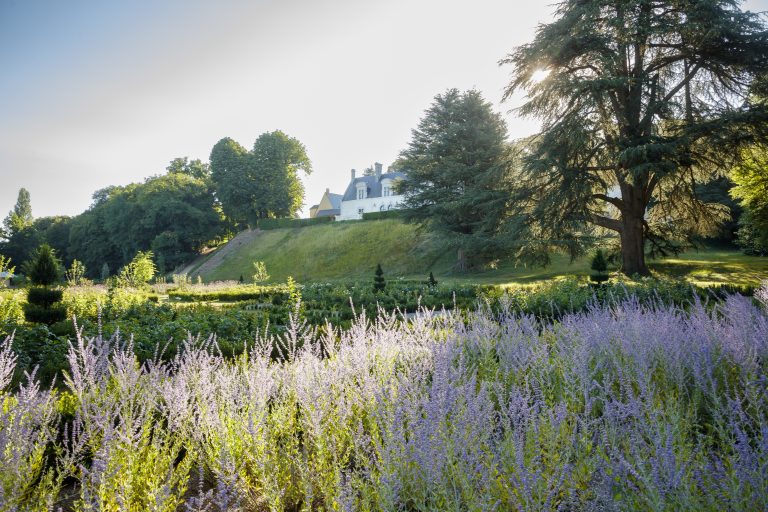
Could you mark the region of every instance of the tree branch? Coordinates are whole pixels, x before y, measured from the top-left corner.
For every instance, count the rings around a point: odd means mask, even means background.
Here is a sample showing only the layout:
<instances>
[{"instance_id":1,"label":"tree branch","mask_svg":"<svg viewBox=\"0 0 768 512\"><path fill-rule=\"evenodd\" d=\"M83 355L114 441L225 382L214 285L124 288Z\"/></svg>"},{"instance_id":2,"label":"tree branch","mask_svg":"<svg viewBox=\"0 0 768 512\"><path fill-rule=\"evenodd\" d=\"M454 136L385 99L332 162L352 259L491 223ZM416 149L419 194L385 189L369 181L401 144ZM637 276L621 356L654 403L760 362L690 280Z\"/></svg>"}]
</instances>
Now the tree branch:
<instances>
[{"instance_id":1,"label":"tree branch","mask_svg":"<svg viewBox=\"0 0 768 512\"><path fill-rule=\"evenodd\" d=\"M593 214L589 214L588 220L593 223L604 228L615 231L620 232L622 231L623 227L622 223L618 220L609 218L604 216Z\"/></svg>"},{"instance_id":2,"label":"tree branch","mask_svg":"<svg viewBox=\"0 0 768 512\"><path fill-rule=\"evenodd\" d=\"M690 82L695 75L701 68L701 64L697 63L681 82L671 89L665 97L651 105L649 107L644 118L641 123L644 133L651 122L655 114L660 106L665 105L685 86Z\"/></svg>"},{"instance_id":3,"label":"tree branch","mask_svg":"<svg viewBox=\"0 0 768 512\"><path fill-rule=\"evenodd\" d=\"M592 194L591 198L601 200L610 203L616 207L620 210L624 207L624 203L621 199L608 196L606 194L602 194Z\"/></svg>"}]
</instances>

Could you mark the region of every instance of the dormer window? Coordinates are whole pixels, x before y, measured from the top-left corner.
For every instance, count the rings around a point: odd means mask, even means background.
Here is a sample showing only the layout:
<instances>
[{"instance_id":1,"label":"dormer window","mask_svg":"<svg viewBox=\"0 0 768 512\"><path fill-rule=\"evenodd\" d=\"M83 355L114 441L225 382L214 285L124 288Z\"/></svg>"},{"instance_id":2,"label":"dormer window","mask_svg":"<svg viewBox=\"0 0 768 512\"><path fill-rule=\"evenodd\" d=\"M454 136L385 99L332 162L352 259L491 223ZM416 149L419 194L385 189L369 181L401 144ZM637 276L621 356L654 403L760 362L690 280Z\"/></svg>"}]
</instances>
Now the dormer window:
<instances>
[{"instance_id":1,"label":"dormer window","mask_svg":"<svg viewBox=\"0 0 768 512\"><path fill-rule=\"evenodd\" d=\"M356 185L357 189L357 198L358 200L367 198L367 187L365 183L361 182Z\"/></svg>"},{"instance_id":2,"label":"dormer window","mask_svg":"<svg viewBox=\"0 0 768 512\"><path fill-rule=\"evenodd\" d=\"M383 180L382 181L382 196L384 197L388 197L394 195L393 186L392 180L387 178Z\"/></svg>"}]
</instances>

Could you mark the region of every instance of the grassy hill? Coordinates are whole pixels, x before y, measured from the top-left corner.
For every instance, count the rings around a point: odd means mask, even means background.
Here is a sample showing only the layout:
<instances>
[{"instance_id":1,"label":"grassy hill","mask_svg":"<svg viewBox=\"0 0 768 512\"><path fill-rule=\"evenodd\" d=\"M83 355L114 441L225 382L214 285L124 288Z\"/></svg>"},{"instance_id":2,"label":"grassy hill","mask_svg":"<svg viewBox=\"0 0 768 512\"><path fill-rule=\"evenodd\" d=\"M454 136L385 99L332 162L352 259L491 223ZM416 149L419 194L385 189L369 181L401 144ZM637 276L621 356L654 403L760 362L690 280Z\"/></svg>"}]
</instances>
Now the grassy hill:
<instances>
[{"instance_id":1,"label":"grassy hill","mask_svg":"<svg viewBox=\"0 0 768 512\"><path fill-rule=\"evenodd\" d=\"M415 276L426 277L430 271L442 275L450 271L453 253L447 254L442 243L432 235L395 219L373 221L332 223L300 228L245 232L227 244L239 244L235 250L227 250L227 246L217 249L196 267L189 269L192 274L200 274L206 281L236 279L242 275L247 281L252 273L252 261L265 261L272 281L284 281L289 275L300 281L318 281L328 279L357 278L372 276L377 263L381 263L388 277L401 276ZM216 265L210 265L208 260L219 259Z\"/></svg>"},{"instance_id":2,"label":"grassy hill","mask_svg":"<svg viewBox=\"0 0 768 512\"><path fill-rule=\"evenodd\" d=\"M545 268L517 266L510 262L502 263L497 267L463 274L454 274L455 253L436 236L395 219L382 220L333 223L300 228L243 232L224 246L202 258L185 270L192 275L201 275L205 281L250 279L253 261L265 261L272 282L284 281L289 275L302 282L357 278L372 278L377 263L381 263L387 278L400 277L426 279L430 271L440 280L501 284L523 284L575 275L586 276L590 273L588 257L571 263L565 255L554 255L552 265ZM704 250L688 252L677 257L649 262L652 270L699 284L721 284L756 285L763 279L768 279L768 258L747 257L737 251Z\"/></svg>"}]
</instances>

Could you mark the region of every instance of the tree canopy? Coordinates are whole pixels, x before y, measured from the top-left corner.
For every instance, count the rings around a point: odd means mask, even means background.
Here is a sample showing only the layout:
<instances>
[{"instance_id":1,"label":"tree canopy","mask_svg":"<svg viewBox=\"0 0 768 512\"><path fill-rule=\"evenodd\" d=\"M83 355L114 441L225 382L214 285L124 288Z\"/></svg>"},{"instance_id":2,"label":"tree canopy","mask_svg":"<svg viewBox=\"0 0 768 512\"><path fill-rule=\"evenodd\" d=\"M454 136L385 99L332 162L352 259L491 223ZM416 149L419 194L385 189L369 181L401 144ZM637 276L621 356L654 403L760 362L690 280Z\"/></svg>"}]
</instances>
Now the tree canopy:
<instances>
[{"instance_id":1,"label":"tree canopy","mask_svg":"<svg viewBox=\"0 0 768 512\"><path fill-rule=\"evenodd\" d=\"M165 170L170 174L184 174L200 180L205 180L210 178L210 168L209 164L205 163L198 159L191 160L187 157L173 159Z\"/></svg>"},{"instance_id":2,"label":"tree canopy","mask_svg":"<svg viewBox=\"0 0 768 512\"><path fill-rule=\"evenodd\" d=\"M764 146L751 148L745 151L743 161L732 170L731 177L735 185L731 191L732 196L739 201L745 212L741 217L738 235L739 241L748 253L759 254L768 254L768 149Z\"/></svg>"},{"instance_id":3,"label":"tree canopy","mask_svg":"<svg viewBox=\"0 0 768 512\"><path fill-rule=\"evenodd\" d=\"M452 89L437 96L414 130L408 148L402 151L396 165L407 172L408 178L402 185L406 194L404 202L406 219L424 224L451 237L459 252L459 268L466 266L465 255L470 258L470 262L495 257L495 238L507 205L510 162L510 148L506 141L507 131L506 124L477 90L462 92Z\"/></svg>"},{"instance_id":4,"label":"tree canopy","mask_svg":"<svg viewBox=\"0 0 768 512\"><path fill-rule=\"evenodd\" d=\"M259 218L293 217L302 207L304 196L304 189L299 177L299 172L311 173L311 164L303 144L295 139L278 130L260 135L255 142L252 150L248 151L237 142L229 138L222 139L213 147L210 158L211 174L212 180L215 185L216 195L226 216L235 223L255 225Z\"/></svg>"},{"instance_id":5,"label":"tree canopy","mask_svg":"<svg viewBox=\"0 0 768 512\"><path fill-rule=\"evenodd\" d=\"M33 221L32 209L31 204L30 194L25 188L21 188L18 193L17 202L4 221L4 227L7 236L11 236L31 225Z\"/></svg>"},{"instance_id":6,"label":"tree canopy","mask_svg":"<svg viewBox=\"0 0 768 512\"><path fill-rule=\"evenodd\" d=\"M619 234L623 273L646 275L645 248L664 254L688 234L710 231L728 214L720 204L705 203L696 194L696 185L724 173L738 157L741 147L766 138L768 115L765 107L749 97L749 84L768 67L768 33L761 16L738 9L739 2L731 0L700 0L695 2L636 0L565 0L558 4L555 21L540 27L533 42L516 48L502 63L512 65L512 77L504 98L522 90L528 95L519 112L543 120L542 131L529 146L513 197L510 234L521 243L517 256L547 262L547 252L557 246L565 248L574 256L583 253L586 244L599 234L596 228ZM542 80L537 80L542 70L549 74Z\"/></svg>"},{"instance_id":7,"label":"tree canopy","mask_svg":"<svg viewBox=\"0 0 768 512\"><path fill-rule=\"evenodd\" d=\"M186 172L169 172L169 174L152 177L142 183L131 184L124 187L111 187L95 192L92 207L72 221L69 242L69 256L83 262L94 278L105 262L110 268L117 269L128 263L137 252L153 250L161 271L169 271L193 257L208 243L224 236L228 229L215 202L212 185L207 179L198 178Z\"/></svg>"}]
</instances>

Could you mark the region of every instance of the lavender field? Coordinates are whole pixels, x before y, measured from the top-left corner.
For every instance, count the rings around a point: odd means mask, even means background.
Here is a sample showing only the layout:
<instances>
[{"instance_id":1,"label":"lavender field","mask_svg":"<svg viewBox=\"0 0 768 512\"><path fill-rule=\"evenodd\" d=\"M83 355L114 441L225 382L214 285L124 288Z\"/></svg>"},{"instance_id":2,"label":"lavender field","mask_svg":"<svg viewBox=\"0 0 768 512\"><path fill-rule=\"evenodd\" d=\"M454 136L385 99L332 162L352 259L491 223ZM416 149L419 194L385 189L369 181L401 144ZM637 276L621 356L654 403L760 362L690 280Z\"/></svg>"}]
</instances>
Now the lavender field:
<instances>
[{"instance_id":1,"label":"lavender field","mask_svg":"<svg viewBox=\"0 0 768 512\"><path fill-rule=\"evenodd\" d=\"M371 322L362 317L348 331L323 334L295 325L281 341L285 359L277 363L269 357L272 340L260 339L248 353L234 360L218 356L214 339L189 339L184 351L170 362L138 364L126 339L79 338L71 345L65 391L40 389L33 374L22 388L11 392L10 382L15 362L11 337L3 341L0 358L0 510L415 510L763 510L768 508L768 315L765 310L768 288L762 288L755 300L736 295L714 305L696 302L685 308L644 306L631 300L566 316L554 324L510 312L504 307L465 314L422 315L406 323L385 314Z\"/></svg>"}]
</instances>

